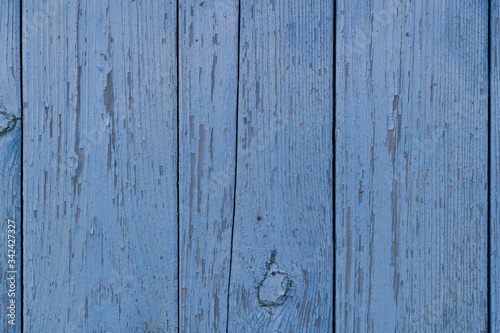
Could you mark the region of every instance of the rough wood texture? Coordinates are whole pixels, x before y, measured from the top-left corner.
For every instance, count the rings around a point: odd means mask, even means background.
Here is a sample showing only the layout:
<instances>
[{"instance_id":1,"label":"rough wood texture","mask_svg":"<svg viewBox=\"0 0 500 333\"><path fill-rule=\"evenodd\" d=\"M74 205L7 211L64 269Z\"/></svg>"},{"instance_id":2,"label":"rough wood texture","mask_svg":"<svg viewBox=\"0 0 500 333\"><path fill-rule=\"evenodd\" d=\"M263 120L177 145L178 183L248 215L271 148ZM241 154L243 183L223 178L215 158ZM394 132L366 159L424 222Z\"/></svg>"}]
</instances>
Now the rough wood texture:
<instances>
[{"instance_id":1,"label":"rough wood texture","mask_svg":"<svg viewBox=\"0 0 500 333\"><path fill-rule=\"evenodd\" d=\"M180 210L180 327L182 332L220 332L226 329L232 223L233 217L235 166L238 45L238 1L232 0L204 1L203 0L180 1L179 13L180 37L179 49L180 119L180 162L179 166Z\"/></svg>"},{"instance_id":2,"label":"rough wood texture","mask_svg":"<svg viewBox=\"0 0 500 333\"><path fill-rule=\"evenodd\" d=\"M333 323L333 207L332 203L333 143L333 1L288 1L242 1L241 6L240 66L236 203L229 312L229 332L288 332L331 331Z\"/></svg>"},{"instance_id":3,"label":"rough wood texture","mask_svg":"<svg viewBox=\"0 0 500 333\"><path fill-rule=\"evenodd\" d=\"M490 224L490 292L490 318L491 332L500 332L500 227L499 223L500 203L500 195L499 197L500 185L500 94L500 5L497 0L491 0L490 7L490 100L490 163Z\"/></svg>"},{"instance_id":4,"label":"rough wood texture","mask_svg":"<svg viewBox=\"0 0 500 333\"><path fill-rule=\"evenodd\" d=\"M0 193L0 249L1 256L0 267L1 296L0 309L1 326L0 331L5 332L21 332L21 302L22 298L21 279L21 156L21 96L20 73L20 5L18 0L0 1L0 182L1 186ZM10 313L11 300L15 300L15 325L9 325L7 313ZM11 279L12 271L16 271L15 297L10 297L10 284L7 279ZM9 229L9 220L15 221L15 229ZM8 252L12 249L16 252ZM9 261L14 258L15 262ZM14 268L9 265L14 264Z\"/></svg>"},{"instance_id":5,"label":"rough wood texture","mask_svg":"<svg viewBox=\"0 0 500 333\"><path fill-rule=\"evenodd\" d=\"M337 271L336 282L336 330L340 332L391 332L398 331L481 332L487 329L487 144L488 112L487 38L488 1L433 1L339 0L337 10L336 190Z\"/></svg>"},{"instance_id":6,"label":"rough wood texture","mask_svg":"<svg viewBox=\"0 0 500 333\"><path fill-rule=\"evenodd\" d=\"M27 0L23 3L24 150L25 276L24 328L28 332L88 332L177 331L177 206L176 183L177 175L176 6L174 1L67 1L63 2Z\"/></svg>"},{"instance_id":7,"label":"rough wood texture","mask_svg":"<svg viewBox=\"0 0 500 333\"><path fill-rule=\"evenodd\" d=\"M17 282L17 314L20 321L20 302L23 295L25 332L407 332L479 332L500 331L500 239L498 216L500 209L500 67L497 62L500 45L500 6L497 0L299 0L277 1L200 0L56 1L23 0L2 0L0 6L0 212L1 253L0 282L7 285L7 220L17 221L16 265L21 271L20 227L24 224L24 296ZM7 324L8 289L3 289L0 310L2 332L22 332L19 320L14 329ZM24 168L24 205L21 213L21 160ZM22 15L23 87L21 80L20 27ZM21 139L21 101L24 107L24 133ZM491 105L488 123L488 91Z\"/></svg>"}]
</instances>

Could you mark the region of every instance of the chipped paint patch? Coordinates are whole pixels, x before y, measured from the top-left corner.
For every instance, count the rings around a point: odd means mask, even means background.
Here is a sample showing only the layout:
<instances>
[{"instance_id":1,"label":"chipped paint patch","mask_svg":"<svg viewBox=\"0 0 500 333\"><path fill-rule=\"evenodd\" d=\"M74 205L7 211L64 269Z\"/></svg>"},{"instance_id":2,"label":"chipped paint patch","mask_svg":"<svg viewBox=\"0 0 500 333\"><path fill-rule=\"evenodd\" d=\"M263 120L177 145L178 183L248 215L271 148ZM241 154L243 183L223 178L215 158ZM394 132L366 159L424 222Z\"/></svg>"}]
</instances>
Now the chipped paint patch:
<instances>
[{"instance_id":1,"label":"chipped paint patch","mask_svg":"<svg viewBox=\"0 0 500 333\"><path fill-rule=\"evenodd\" d=\"M263 278L257 287L257 294L259 305L262 307L269 307L281 305L286 301L292 288L293 284L287 273L281 270L275 261L276 257L276 251L273 250L269 259L266 264L266 272Z\"/></svg>"},{"instance_id":2,"label":"chipped paint patch","mask_svg":"<svg viewBox=\"0 0 500 333\"><path fill-rule=\"evenodd\" d=\"M0 111L0 136L4 136L5 135L11 131L16 127L17 123L20 119L20 118L15 116L15 115L8 113L4 111Z\"/></svg>"}]
</instances>

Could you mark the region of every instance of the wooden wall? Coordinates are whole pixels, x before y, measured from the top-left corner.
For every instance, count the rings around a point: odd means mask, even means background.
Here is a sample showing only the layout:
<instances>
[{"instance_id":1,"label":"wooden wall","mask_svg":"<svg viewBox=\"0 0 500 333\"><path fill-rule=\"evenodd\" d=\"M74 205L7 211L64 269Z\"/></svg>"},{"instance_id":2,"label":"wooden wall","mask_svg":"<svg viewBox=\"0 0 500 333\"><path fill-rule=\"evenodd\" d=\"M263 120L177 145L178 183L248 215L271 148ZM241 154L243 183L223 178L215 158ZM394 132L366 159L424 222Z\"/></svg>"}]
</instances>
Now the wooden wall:
<instances>
[{"instance_id":1,"label":"wooden wall","mask_svg":"<svg viewBox=\"0 0 500 333\"><path fill-rule=\"evenodd\" d=\"M2 300L0 304L1 332L485 332L500 331L500 245L499 241L500 127L500 5L495 0L288 0L153 0L101 1L7 0L0 2L0 234ZM16 301L16 326L8 324L11 299ZM15 274L15 293L9 297L10 277Z\"/></svg>"}]
</instances>

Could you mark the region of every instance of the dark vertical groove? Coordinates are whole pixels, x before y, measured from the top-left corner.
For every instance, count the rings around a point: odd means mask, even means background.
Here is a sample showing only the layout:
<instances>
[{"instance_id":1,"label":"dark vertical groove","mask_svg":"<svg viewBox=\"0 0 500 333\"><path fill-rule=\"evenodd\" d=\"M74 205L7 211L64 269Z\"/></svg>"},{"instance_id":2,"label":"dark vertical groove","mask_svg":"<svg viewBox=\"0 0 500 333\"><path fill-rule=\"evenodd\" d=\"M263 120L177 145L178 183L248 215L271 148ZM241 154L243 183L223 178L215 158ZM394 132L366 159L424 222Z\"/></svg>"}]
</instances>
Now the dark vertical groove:
<instances>
[{"instance_id":1,"label":"dark vertical groove","mask_svg":"<svg viewBox=\"0 0 500 333\"><path fill-rule=\"evenodd\" d=\"M20 287L20 298L19 315L21 319L20 322L20 331L24 333L24 314L23 316L24 306L24 250L24 199L23 195L24 189L24 169L23 165L24 155L24 133L23 129L24 125L24 109L23 105L24 97L23 92L24 88L23 79L23 31L22 27L23 23L23 4L22 0L19 0L19 7L20 22L19 26L20 34L19 32L20 74L20 103L21 111L20 120L21 134L21 148L20 181L20 207L21 211L20 232L20 247L21 251L20 256L20 270L19 268L20 275L19 277L21 282Z\"/></svg>"},{"instance_id":2,"label":"dark vertical groove","mask_svg":"<svg viewBox=\"0 0 500 333\"><path fill-rule=\"evenodd\" d=\"M333 256L333 296L332 294L333 300L332 308L333 314L333 330L335 333L336 315L336 310L335 306L336 302L336 231L336 177L336 119L336 31L337 11L336 9L337 1L333 0L333 66L333 88L332 86L333 94L333 113L332 136L333 157L332 160L332 204L333 208L332 213L332 234Z\"/></svg>"},{"instance_id":3,"label":"dark vertical groove","mask_svg":"<svg viewBox=\"0 0 500 333\"><path fill-rule=\"evenodd\" d=\"M176 31L175 29L176 37L176 56L177 66L176 70L177 82L176 88L177 100L176 110L177 124L177 173L176 177L177 183L176 182L177 200L177 284L177 321L178 331L179 333L181 324L180 320L181 316L180 311L181 292L180 269L180 200L180 184L179 186L180 178L180 76L179 78L180 68L179 50L180 44L180 30L179 21L180 11L179 0L176 0Z\"/></svg>"},{"instance_id":4,"label":"dark vertical groove","mask_svg":"<svg viewBox=\"0 0 500 333\"><path fill-rule=\"evenodd\" d=\"M488 155L487 160L487 186L488 190L487 197L487 250L487 308L487 331L491 332L492 325L491 316L491 291L492 293L491 284L491 239L490 241L491 233L491 124L492 120L491 107L491 71L492 73L491 64L491 26L492 22L491 18L492 14L491 1L488 1L487 39L488 41L487 57L488 75L488 124L487 128L488 136L487 140L488 144L487 151Z\"/></svg>"},{"instance_id":5,"label":"dark vertical groove","mask_svg":"<svg viewBox=\"0 0 500 333\"><path fill-rule=\"evenodd\" d=\"M240 87L239 83L240 79L240 50L241 28L241 0L238 3L238 23L237 52L237 88L236 97L237 101L236 106L236 115L235 148L235 171L234 180L233 203L232 230L231 231L230 259L229 273L228 278L227 307L226 328L226 333L230 332L229 331L229 321L230 299L230 291L232 273L233 255L234 230L235 226L236 200L236 188L237 184L238 164L238 130L239 108Z\"/></svg>"}]
</instances>

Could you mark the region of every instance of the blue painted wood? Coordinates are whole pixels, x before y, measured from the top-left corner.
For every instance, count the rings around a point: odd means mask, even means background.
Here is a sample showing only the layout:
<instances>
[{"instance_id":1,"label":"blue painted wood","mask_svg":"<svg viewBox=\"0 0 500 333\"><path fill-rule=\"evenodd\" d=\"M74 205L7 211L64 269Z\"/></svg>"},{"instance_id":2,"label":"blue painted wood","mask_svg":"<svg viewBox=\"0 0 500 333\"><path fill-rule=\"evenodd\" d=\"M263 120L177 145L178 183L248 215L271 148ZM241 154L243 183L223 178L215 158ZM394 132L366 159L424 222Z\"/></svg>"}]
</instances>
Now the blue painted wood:
<instances>
[{"instance_id":1,"label":"blue painted wood","mask_svg":"<svg viewBox=\"0 0 500 333\"><path fill-rule=\"evenodd\" d=\"M179 1L179 34L180 134L179 140L180 148L179 181L180 195L180 282L180 327L182 332L216 332L225 331L226 327L231 240L235 178L237 80L238 50L238 1L232 0L204 1Z\"/></svg>"},{"instance_id":2,"label":"blue painted wood","mask_svg":"<svg viewBox=\"0 0 500 333\"><path fill-rule=\"evenodd\" d=\"M297 332L483 331L500 331L498 259L499 118L500 98L497 60L500 8L496 1L490 2L491 81L490 272L487 271L488 211L488 1L338 0L335 33L333 1L201 1L24 1L23 6L24 184L24 326L26 332L161 331ZM20 185L21 137L20 124L19 1L0 2L0 183L0 217L21 223ZM0 305L3 331L20 332L20 325L8 330L4 302ZM20 242L17 238L16 261L20 264ZM0 275L5 283L6 265L1 264ZM6 242L0 242L0 250L6 259ZM7 223L1 223L0 232L6 237ZM486 289L489 273L492 290Z\"/></svg>"},{"instance_id":3,"label":"blue painted wood","mask_svg":"<svg viewBox=\"0 0 500 333\"><path fill-rule=\"evenodd\" d=\"M177 117L176 4L171 1L48 1L26 0L23 5L24 157L24 211L25 221L24 328L26 332L116 332L177 331L177 258Z\"/></svg>"},{"instance_id":4,"label":"blue painted wood","mask_svg":"<svg viewBox=\"0 0 500 333\"><path fill-rule=\"evenodd\" d=\"M21 98L20 71L20 4L18 0L0 1L0 182L1 186L0 191L0 251L1 255L0 266L0 282L1 286L0 319L2 332L21 332L22 317L21 312L22 301L21 260L21 230L22 226L21 213ZM13 282L15 287L11 288Z\"/></svg>"},{"instance_id":5,"label":"blue painted wood","mask_svg":"<svg viewBox=\"0 0 500 333\"><path fill-rule=\"evenodd\" d=\"M490 306L491 332L500 332L500 276L499 272L500 268L500 227L499 223L500 203L499 191L500 177L500 63L500 4L496 0L491 0L490 5L490 77L490 145L490 218L490 291Z\"/></svg>"},{"instance_id":6,"label":"blue painted wood","mask_svg":"<svg viewBox=\"0 0 500 333\"><path fill-rule=\"evenodd\" d=\"M234 233L228 326L230 332L300 332L333 331L333 317L333 172L333 5L333 1L292 1L241 1L240 62L237 175Z\"/></svg>"},{"instance_id":7,"label":"blue painted wood","mask_svg":"<svg viewBox=\"0 0 500 333\"><path fill-rule=\"evenodd\" d=\"M488 1L382 1L341 0L337 2L337 16L336 191L336 273L336 332L391 332L396 331L485 332L487 327L487 149L488 107L487 40Z\"/></svg>"}]
</instances>

